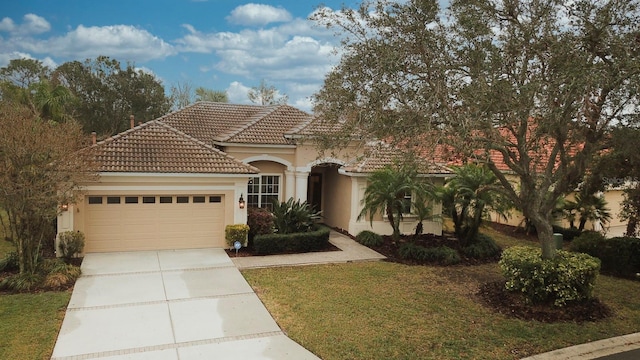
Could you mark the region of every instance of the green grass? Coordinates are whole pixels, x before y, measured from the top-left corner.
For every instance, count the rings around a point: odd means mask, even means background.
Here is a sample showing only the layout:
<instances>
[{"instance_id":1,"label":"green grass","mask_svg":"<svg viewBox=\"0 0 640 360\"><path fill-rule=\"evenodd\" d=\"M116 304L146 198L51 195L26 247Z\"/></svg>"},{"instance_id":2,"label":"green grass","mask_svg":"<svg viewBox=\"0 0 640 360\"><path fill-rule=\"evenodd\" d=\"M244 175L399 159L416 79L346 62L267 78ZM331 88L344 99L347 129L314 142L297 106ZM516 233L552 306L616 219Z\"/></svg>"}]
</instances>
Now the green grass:
<instances>
[{"instance_id":1,"label":"green grass","mask_svg":"<svg viewBox=\"0 0 640 360\"><path fill-rule=\"evenodd\" d=\"M71 292L65 291L63 292L46 292L35 294L0 295L0 359L50 359L64 315L66 307L70 299ZM4 233L0 225L0 257L15 249L14 245L4 240ZM4 211L0 210L0 216L5 216Z\"/></svg>"},{"instance_id":2,"label":"green grass","mask_svg":"<svg viewBox=\"0 0 640 360\"><path fill-rule=\"evenodd\" d=\"M45 292L37 294L0 295L0 344L0 359L49 359L51 355L62 320L64 316L64 312L70 298L71 292Z\"/></svg>"},{"instance_id":3,"label":"green grass","mask_svg":"<svg viewBox=\"0 0 640 360\"><path fill-rule=\"evenodd\" d=\"M409 266L384 262L376 262L246 270L242 272L282 328L289 336L325 360L348 359L515 359L560 348L614 336L640 331L640 283L603 276L599 278L595 294L615 311L614 317L600 322L580 324L570 323L547 324L513 319L497 314L480 304L474 294L481 283L488 280L501 278L497 264L445 267Z\"/></svg>"}]
</instances>

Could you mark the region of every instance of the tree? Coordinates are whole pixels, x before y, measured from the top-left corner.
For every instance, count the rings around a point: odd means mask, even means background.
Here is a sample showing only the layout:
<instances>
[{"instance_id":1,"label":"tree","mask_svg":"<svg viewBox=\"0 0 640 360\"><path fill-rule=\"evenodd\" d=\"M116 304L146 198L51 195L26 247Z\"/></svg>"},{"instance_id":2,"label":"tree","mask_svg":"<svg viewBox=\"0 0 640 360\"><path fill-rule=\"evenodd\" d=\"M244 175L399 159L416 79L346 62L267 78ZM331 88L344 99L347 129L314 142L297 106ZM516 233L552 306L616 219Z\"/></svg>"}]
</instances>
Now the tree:
<instances>
[{"instance_id":1,"label":"tree","mask_svg":"<svg viewBox=\"0 0 640 360\"><path fill-rule=\"evenodd\" d=\"M441 190L444 212L450 216L454 223L454 232L464 247L475 242L483 219L488 215L488 211L492 210L503 215L509 207L508 202L503 198L498 190L499 184L497 177L486 167L472 164L453 168L455 175Z\"/></svg>"},{"instance_id":2,"label":"tree","mask_svg":"<svg viewBox=\"0 0 640 360\"><path fill-rule=\"evenodd\" d=\"M226 91L221 91L217 90L207 89L203 87L198 87L195 91L196 97L196 101L202 101L219 102L226 103L229 101Z\"/></svg>"},{"instance_id":3,"label":"tree","mask_svg":"<svg viewBox=\"0 0 640 360\"><path fill-rule=\"evenodd\" d=\"M0 69L0 80L11 84L21 88L27 88L31 85L38 82L44 78L49 78L50 74L50 70L47 66L43 65L41 61L32 59L23 58L19 59L12 59L7 66Z\"/></svg>"},{"instance_id":4,"label":"tree","mask_svg":"<svg viewBox=\"0 0 640 360\"><path fill-rule=\"evenodd\" d=\"M6 234L15 245L21 274L35 274L40 260L40 252L45 241L54 241L47 235L52 233L53 222L57 216L60 204L67 204L73 202L73 197L80 183L92 177L93 172L91 162L87 161L88 151L78 152L85 145L84 136L79 125L72 121L58 123L39 118L24 106L3 103L0 107L0 140L0 207L7 212L7 220L2 223Z\"/></svg>"},{"instance_id":5,"label":"tree","mask_svg":"<svg viewBox=\"0 0 640 360\"><path fill-rule=\"evenodd\" d=\"M596 164L591 170L584 186L585 191L593 193L613 188L623 189L623 199L620 219L627 222L626 235L632 237L637 236L640 225L640 153L637 148L637 142L640 135L640 128L616 127L607 138L606 151L601 152L597 158Z\"/></svg>"},{"instance_id":6,"label":"tree","mask_svg":"<svg viewBox=\"0 0 640 360\"><path fill-rule=\"evenodd\" d=\"M421 185L418 179L418 175L416 168L407 164L393 166L388 166L380 170L374 172L368 177L368 181L362 201L363 207L357 219L368 217L371 224L376 214L385 214L389 223L393 231L392 236L396 241L400 235L400 223L404 213L408 213L411 208L411 203L407 203L406 194L410 195L417 191L425 190L426 186ZM424 199L427 197L422 194L418 198Z\"/></svg>"},{"instance_id":7,"label":"tree","mask_svg":"<svg viewBox=\"0 0 640 360\"><path fill-rule=\"evenodd\" d=\"M272 85L268 85L264 79L262 79L258 87L252 87L247 94L250 101L256 104L261 105L269 105L286 104L288 100L288 96L285 94L280 94L278 90Z\"/></svg>"},{"instance_id":8,"label":"tree","mask_svg":"<svg viewBox=\"0 0 640 360\"><path fill-rule=\"evenodd\" d=\"M176 111L185 107L193 103L194 101L194 96L192 84L189 82L178 82L172 85L170 90L171 94L170 97L172 105L172 110Z\"/></svg>"},{"instance_id":9,"label":"tree","mask_svg":"<svg viewBox=\"0 0 640 360\"><path fill-rule=\"evenodd\" d=\"M575 196L575 201L566 201L565 206L565 212L570 223L570 228L575 228L575 221L578 220L578 225L577 230L583 231L587 221L605 223L610 222L612 218L611 214L606 206L607 203L602 196L598 196L594 194L590 194L580 191Z\"/></svg>"},{"instance_id":10,"label":"tree","mask_svg":"<svg viewBox=\"0 0 640 360\"><path fill-rule=\"evenodd\" d=\"M328 26L338 28L344 35L342 60L327 76L323 87L316 95L316 112L327 119L344 123L346 128L358 128L362 136L408 142L425 141L436 133L456 155L487 165L501 183L501 190L536 228L545 258L553 257L552 212L558 198L576 188L603 145L607 132L615 122L624 125L637 118L638 92L640 85L640 68L638 38L640 23L637 0L577 1L547 0L453 0L445 15L434 0L415 0L399 3L381 0L364 2L358 10L342 9L341 13L325 9L316 13L315 19ZM506 172L517 178L516 184Z\"/></svg>"},{"instance_id":11,"label":"tree","mask_svg":"<svg viewBox=\"0 0 640 360\"><path fill-rule=\"evenodd\" d=\"M170 110L172 100L165 96L163 85L152 75L136 69L134 64L128 63L124 69L118 61L105 56L100 56L94 60L87 59L84 63L73 61L62 64L54 72L54 79L69 88L78 101L74 115L81 123L86 134L93 131L103 135L109 135L126 130L130 125L128 116L133 115L139 121L147 121L162 116Z\"/></svg>"}]
</instances>

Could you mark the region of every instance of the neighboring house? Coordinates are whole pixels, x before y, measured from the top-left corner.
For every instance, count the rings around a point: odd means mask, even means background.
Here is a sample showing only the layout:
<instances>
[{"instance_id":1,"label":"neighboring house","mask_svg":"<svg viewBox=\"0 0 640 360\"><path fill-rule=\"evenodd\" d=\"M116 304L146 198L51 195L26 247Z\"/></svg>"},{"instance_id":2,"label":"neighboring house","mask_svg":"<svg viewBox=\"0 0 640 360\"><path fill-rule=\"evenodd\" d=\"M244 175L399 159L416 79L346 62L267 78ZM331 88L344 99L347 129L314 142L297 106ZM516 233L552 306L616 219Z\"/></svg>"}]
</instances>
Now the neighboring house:
<instances>
[{"instance_id":1,"label":"neighboring house","mask_svg":"<svg viewBox=\"0 0 640 360\"><path fill-rule=\"evenodd\" d=\"M269 208L273 200L282 201L291 198L307 201L322 213L326 224L355 234L368 228L382 234L391 233L391 228L382 216L370 223L368 219L358 220L367 177L371 172L391 163L395 150L388 148L376 149L365 154L366 146L354 146L338 151L332 157L323 157L308 136L318 131L331 131L309 114L287 105L263 106L200 102L133 128L122 133L95 144L91 148L99 165L99 178L96 182L85 184L80 200L58 216L58 231L79 230L86 234L85 252L94 252L216 247L225 247L224 230L226 225L246 222L248 206ZM424 176L430 176L439 184L450 172L446 167L432 166ZM442 230L440 221L426 221L425 232L440 234ZM401 227L404 232L411 232L416 224L415 218L407 214ZM433 212L441 213L437 203Z\"/></svg>"}]
</instances>

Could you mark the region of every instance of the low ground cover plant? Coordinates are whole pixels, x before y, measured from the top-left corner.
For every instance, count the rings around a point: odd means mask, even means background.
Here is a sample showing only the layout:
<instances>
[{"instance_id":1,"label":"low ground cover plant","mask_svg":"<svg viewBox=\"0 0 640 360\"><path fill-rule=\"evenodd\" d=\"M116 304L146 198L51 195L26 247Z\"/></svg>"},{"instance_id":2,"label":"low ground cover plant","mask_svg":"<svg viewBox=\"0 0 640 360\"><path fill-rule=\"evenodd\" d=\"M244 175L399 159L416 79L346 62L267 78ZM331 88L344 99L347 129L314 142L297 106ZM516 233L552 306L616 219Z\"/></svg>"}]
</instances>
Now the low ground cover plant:
<instances>
[{"instance_id":1,"label":"low ground cover plant","mask_svg":"<svg viewBox=\"0 0 640 360\"><path fill-rule=\"evenodd\" d=\"M356 241L363 245L371 247L372 246L379 246L383 244L384 240L382 236L374 232L368 230L364 230L359 233L355 238Z\"/></svg>"}]
</instances>

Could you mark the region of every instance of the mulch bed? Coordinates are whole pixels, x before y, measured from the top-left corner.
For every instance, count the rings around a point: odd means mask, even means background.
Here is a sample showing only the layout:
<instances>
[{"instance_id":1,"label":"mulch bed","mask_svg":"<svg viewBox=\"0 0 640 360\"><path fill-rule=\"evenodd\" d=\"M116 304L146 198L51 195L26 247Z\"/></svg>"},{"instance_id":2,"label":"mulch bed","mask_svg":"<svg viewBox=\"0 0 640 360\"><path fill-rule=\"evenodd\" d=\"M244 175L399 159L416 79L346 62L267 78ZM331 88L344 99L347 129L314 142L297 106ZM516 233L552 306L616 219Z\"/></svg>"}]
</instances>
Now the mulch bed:
<instances>
[{"instance_id":1,"label":"mulch bed","mask_svg":"<svg viewBox=\"0 0 640 360\"><path fill-rule=\"evenodd\" d=\"M511 317L526 320L533 320L546 323L563 322L582 322L602 320L613 315L612 310L597 299L592 299L587 301L570 303L562 307L557 307L552 304L540 304L532 305L526 303L524 297L520 294L506 291L504 280L496 281L490 277L483 279L478 279L479 290L477 294L473 294L479 301L496 312ZM410 265L438 265L430 263L401 258L398 254L398 248L404 242L410 241L425 247L435 247L444 245L460 251L460 242L450 233L443 233L443 235L424 234L419 236L402 236L398 242L393 242L390 236L383 236L384 242L381 246L371 248L387 257L387 261ZM520 229L511 226L500 224L492 224L491 227L509 236L533 242L538 242L536 235L527 234ZM480 260L465 257L461 255L462 262L455 267L470 266L486 263L497 262L500 257Z\"/></svg>"},{"instance_id":2,"label":"mulch bed","mask_svg":"<svg viewBox=\"0 0 640 360\"><path fill-rule=\"evenodd\" d=\"M461 247L459 240L451 233L445 233L441 236L430 234L422 234L417 236L413 235L404 235L396 242L389 236L383 236L384 241L383 245L371 247L374 250L387 257L386 261L394 262L409 265L438 265L433 263L425 261L420 261L412 259L405 259L399 256L398 251L400 247L403 243L411 242L417 245L429 248L432 247L446 246L458 251L461 257L461 263L458 265L476 265L485 263L496 262L499 260L499 256L494 258L482 259L467 258L459 252Z\"/></svg>"},{"instance_id":3,"label":"mulch bed","mask_svg":"<svg viewBox=\"0 0 640 360\"><path fill-rule=\"evenodd\" d=\"M579 323L596 321L604 319L613 315L612 310L606 305L597 299L593 299L585 301L569 303L561 307L557 307L552 304L538 304L534 305L525 303L524 298L521 294L505 291L505 281L489 282L481 285L477 295L482 302L496 312L507 316L524 320L533 320L546 323L565 322L575 322Z\"/></svg>"}]
</instances>

